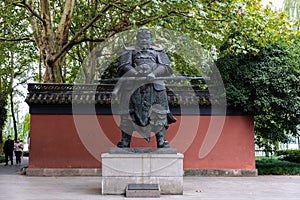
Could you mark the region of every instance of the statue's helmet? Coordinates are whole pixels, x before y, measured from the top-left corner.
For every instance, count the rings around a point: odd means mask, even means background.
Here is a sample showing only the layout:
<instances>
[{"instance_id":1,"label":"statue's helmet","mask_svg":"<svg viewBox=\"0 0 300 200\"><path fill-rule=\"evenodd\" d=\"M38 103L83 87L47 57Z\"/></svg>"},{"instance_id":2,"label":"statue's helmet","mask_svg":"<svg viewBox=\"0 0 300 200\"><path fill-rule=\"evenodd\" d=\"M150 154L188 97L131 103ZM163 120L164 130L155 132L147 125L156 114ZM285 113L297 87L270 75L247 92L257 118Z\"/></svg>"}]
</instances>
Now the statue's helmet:
<instances>
[{"instance_id":1,"label":"statue's helmet","mask_svg":"<svg viewBox=\"0 0 300 200\"><path fill-rule=\"evenodd\" d=\"M146 28L141 28L143 29L139 29L137 33L137 41L139 45L144 46L148 46L152 44L152 34L150 30Z\"/></svg>"},{"instance_id":2,"label":"statue's helmet","mask_svg":"<svg viewBox=\"0 0 300 200\"><path fill-rule=\"evenodd\" d=\"M146 28L141 28L143 29L139 29L137 33L137 37L139 37L141 35L150 35L151 39L152 38L152 34L150 30Z\"/></svg>"},{"instance_id":3,"label":"statue's helmet","mask_svg":"<svg viewBox=\"0 0 300 200\"><path fill-rule=\"evenodd\" d=\"M147 38L146 40L148 41L146 42L151 44L152 42L152 34L150 30L146 28L141 28L143 29L139 29L137 33L137 39L139 44L140 40Z\"/></svg>"}]
</instances>

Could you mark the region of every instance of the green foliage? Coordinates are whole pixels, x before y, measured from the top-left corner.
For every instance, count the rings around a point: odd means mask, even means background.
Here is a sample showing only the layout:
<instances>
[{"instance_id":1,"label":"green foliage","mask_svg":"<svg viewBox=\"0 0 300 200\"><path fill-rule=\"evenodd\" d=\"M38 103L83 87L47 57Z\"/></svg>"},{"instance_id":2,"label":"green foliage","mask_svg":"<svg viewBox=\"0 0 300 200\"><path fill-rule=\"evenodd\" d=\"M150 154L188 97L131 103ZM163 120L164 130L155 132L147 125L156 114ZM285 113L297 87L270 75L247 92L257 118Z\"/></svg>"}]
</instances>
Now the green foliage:
<instances>
[{"instance_id":1,"label":"green foliage","mask_svg":"<svg viewBox=\"0 0 300 200\"><path fill-rule=\"evenodd\" d=\"M174 71L177 75L196 76L200 76L203 75L199 73L199 69L194 65L190 65L182 56L175 52L170 52L168 55L172 64L172 67Z\"/></svg>"},{"instance_id":2,"label":"green foliage","mask_svg":"<svg viewBox=\"0 0 300 200\"><path fill-rule=\"evenodd\" d=\"M251 52L251 53L255 54L259 51L258 46L265 46L271 42L274 42L287 37L291 32L291 26L288 22L288 18L286 14L277 12L268 7L260 7L260 1L235 0L233 1L192 1L191 6L193 7L185 6L180 7L179 15L171 16L165 19L161 19L157 21L153 22L154 23L169 29L177 30L190 35L196 40L200 42L205 49L210 50L214 45L218 50L226 44L227 48L221 51L221 53L228 53L235 54Z\"/></svg>"},{"instance_id":3,"label":"green foliage","mask_svg":"<svg viewBox=\"0 0 300 200\"><path fill-rule=\"evenodd\" d=\"M260 146L264 146L267 144L273 144L277 141L285 143L289 141L289 135L297 136L297 126L300 122L300 67L299 63L300 57L299 49L300 43L298 37L293 43L284 42L280 41L260 49L257 55L250 53L245 54L241 53L237 55L228 54L220 58L216 63L222 75L226 91L229 106L239 107L255 115L255 123L256 143Z\"/></svg>"},{"instance_id":4,"label":"green foliage","mask_svg":"<svg viewBox=\"0 0 300 200\"><path fill-rule=\"evenodd\" d=\"M29 157L29 151L24 151L23 154L24 157Z\"/></svg>"},{"instance_id":5,"label":"green foliage","mask_svg":"<svg viewBox=\"0 0 300 200\"><path fill-rule=\"evenodd\" d=\"M108 68L101 74L101 79L110 78L120 77L119 76L117 70L118 69L119 59L117 59L111 63L110 64Z\"/></svg>"},{"instance_id":6,"label":"green foliage","mask_svg":"<svg viewBox=\"0 0 300 200\"><path fill-rule=\"evenodd\" d=\"M1 48L0 57L0 90L1 97L0 102L0 119L0 125L3 129L4 121L7 121L7 116L11 116L11 110L6 108L8 107L7 103L9 99L9 93L14 97L19 97L23 95L16 88L21 85L25 85L28 81L32 80L36 73L34 68L37 66L38 58L39 58L37 49L33 44L33 38L31 38L30 22L26 19L28 16L25 10L20 8L15 8L11 6L5 6L5 3L10 4L6 1L0 3L0 50ZM7 40L3 39L7 36L12 36ZM18 111L17 106L13 110ZM1 138L3 136L1 132Z\"/></svg>"},{"instance_id":7,"label":"green foliage","mask_svg":"<svg viewBox=\"0 0 300 200\"><path fill-rule=\"evenodd\" d=\"M0 163L5 162L5 156L4 155L0 155Z\"/></svg>"},{"instance_id":8,"label":"green foliage","mask_svg":"<svg viewBox=\"0 0 300 200\"><path fill-rule=\"evenodd\" d=\"M281 39L287 39L291 32L291 26L288 22L288 18L286 14L281 12L277 12L273 10L269 7L260 7L260 1L241 1L236 5L240 5L235 9L235 20L230 21L225 29L228 33L226 38L223 43L221 48L225 46L227 47L220 53L226 53L230 52L238 54L242 53L247 54L248 52L256 55L259 51L259 47L266 47L269 43L273 43Z\"/></svg>"},{"instance_id":9,"label":"green foliage","mask_svg":"<svg viewBox=\"0 0 300 200\"><path fill-rule=\"evenodd\" d=\"M23 120L21 120L16 122L18 133L18 137L21 141L22 139L24 144L27 140L29 134L30 126L30 114L26 114ZM5 134L4 138L5 140L8 135L14 136L13 122L11 118L10 117L6 124L6 126L4 130Z\"/></svg>"},{"instance_id":10,"label":"green foliage","mask_svg":"<svg viewBox=\"0 0 300 200\"><path fill-rule=\"evenodd\" d=\"M23 144L26 141L29 135L30 127L30 115L28 114L27 113L24 119L24 120L19 123L18 124L18 136L22 141L23 139Z\"/></svg>"},{"instance_id":11,"label":"green foliage","mask_svg":"<svg viewBox=\"0 0 300 200\"><path fill-rule=\"evenodd\" d=\"M296 163L292 163L287 161L283 161L276 159L257 159L256 162L256 166L259 175L299 175L300 173L300 164Z\"/></svg>"},{"instance_id":12,"label":"green foliage","mask_svg":"<svg viewBox=\"0 0 300 200\"><path fill-rule=\"evenodd\" d=\"M297 150L280 150L276 151L276 154L279 156L283 156L283 159L287 161L300 163L300 151L299 149Z\"/></svg>"},{"instance_id":13,"label":"green foliage","mask_svg":"<svg viewBox=\"0 0 300 200\"><path fill-rule=\"evenodd\" d=\"M71 48L62 54L66 56L62 65L63 74L65 82L73 82L80 68L84 68L86 82L91 82L94 77L95 70L93 65L83 65L84 61L99 42L102 42L123 31L144 26L152 27L157 26L186 33L199 42L204 49L210 51L214 48L218 49L226 43L228 44L226 51L233 53L248 52L257 53L258 49L255 46L264 46L271 41L275 41L279 38L282 38L290 32L289 25L285 20L287 16L275 12L269 8L260 8L260 0L254 1L244 0L222 1L217 1L183 0L179 1L169 0L135 1L131 0L121 1L106 1L89 1L75 2L72 18L72 24L68 33L68 44ZM27 43L33 43L34 29L32 26L32 20L36 19L39 30L38 33L43 33L42 23L40 19L36 16L40 14L40 1L22 1L13 3L5 0L0 5L0 11L1 27L0 38L4 40L15 39L22 41L27 39ZM63 13L64 3L60 1L50 1L50 9L52 24L52 31L57 31ZM40 53L45 49L36 43L32 46L39 47ZM93 24L83 31L84 26L90 23ZM45 63L44 57L39 58ZM35 55L41 56L35 51ZM189 67L183 70L188 71ZM35 62L39 63L38 58Z\"/></svg>"}]
</instances>

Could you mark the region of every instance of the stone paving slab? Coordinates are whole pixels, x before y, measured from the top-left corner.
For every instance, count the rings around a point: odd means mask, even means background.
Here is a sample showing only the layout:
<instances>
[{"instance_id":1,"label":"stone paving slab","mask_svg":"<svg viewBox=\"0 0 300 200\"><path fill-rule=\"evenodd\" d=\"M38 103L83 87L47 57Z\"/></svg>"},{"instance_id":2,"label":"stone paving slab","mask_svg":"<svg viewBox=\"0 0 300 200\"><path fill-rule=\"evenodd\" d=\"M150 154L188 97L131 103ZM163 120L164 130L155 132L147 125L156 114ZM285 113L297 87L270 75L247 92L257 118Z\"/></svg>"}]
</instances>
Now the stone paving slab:
<instances>
[{"instance_id":1,"label":"stone paving slab","mask_svg":"<svg viewBox=\"0 0 300 200\"><path fill-rule=\"evenodd\" d=\"M221 200L276 200L298 200L300 196L300 192L299 188L300 184L300 176L259 176L257 177L249 177L245 178L239 177L184 177L184 190L183 195L161 195L160 199L184 200L188 199L207 200L212 200L216 199ZM0 199L27 200L69 200L67 199L77 200L88 199L93 200L126 199L132 199L130 198L125 198L124 195L101 195L101 177L32 177L17 175L0 175Z\"/></svg>"},{"instance_id":2,"label":"stone paving slab","mask_svg":"<svg viewBox=\"0 0 300 200\"><path fill-rule=\"evenodd\" d=\"M184 190L183 195L161 195L159 199L185 200L273 200L300 200L300 176L259 176L257 177L184 177ZM124 199L128 200L149 199L157 199L159 198L127 198L123 195L101 195L101 177L40 177L31 177L22 175L18 175L18 169L23 166L4 166L2 162L0 165L0 199L23 200L81 200L85 199L90 200L97 200Z\"/></svg>"},{"instance_id":3,"label":"stone paving slab","mask_svg":"<svg viewBox=\"0 0 300 200\"><path fill-rule=\"evenodd\" d=\"M23 157L21 160L21 165L16 165L15 162L16 164L15 160L15 158L14 156L13 164L12 166L9 160L9 164L6 166L5 167L5 163L0 163L0 175L18 175L20 173L20 169L28 165L28 157ZM0 187L1 189L1 184Z\"/></svg>"}]
</instances>

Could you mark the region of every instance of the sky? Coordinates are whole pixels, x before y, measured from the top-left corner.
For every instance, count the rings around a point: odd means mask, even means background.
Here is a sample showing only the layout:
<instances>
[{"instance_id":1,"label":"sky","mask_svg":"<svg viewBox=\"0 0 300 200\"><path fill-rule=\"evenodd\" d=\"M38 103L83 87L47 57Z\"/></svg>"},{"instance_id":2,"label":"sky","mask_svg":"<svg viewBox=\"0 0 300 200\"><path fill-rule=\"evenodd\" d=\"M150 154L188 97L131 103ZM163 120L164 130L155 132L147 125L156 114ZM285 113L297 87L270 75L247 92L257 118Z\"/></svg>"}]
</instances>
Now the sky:
<instances>
[{"instance_id":1,"label":"sky","mask_svg":"<svg viewBox=\"0 0 300 200\"><path fill-rule=\"evenodd\" d=\"M282 8L283 4L283 1L285 0L262 0L262 5L266 5L270 2L272 2L273 7L276 9L278 9Z\"/></svg>"}]
</instances>

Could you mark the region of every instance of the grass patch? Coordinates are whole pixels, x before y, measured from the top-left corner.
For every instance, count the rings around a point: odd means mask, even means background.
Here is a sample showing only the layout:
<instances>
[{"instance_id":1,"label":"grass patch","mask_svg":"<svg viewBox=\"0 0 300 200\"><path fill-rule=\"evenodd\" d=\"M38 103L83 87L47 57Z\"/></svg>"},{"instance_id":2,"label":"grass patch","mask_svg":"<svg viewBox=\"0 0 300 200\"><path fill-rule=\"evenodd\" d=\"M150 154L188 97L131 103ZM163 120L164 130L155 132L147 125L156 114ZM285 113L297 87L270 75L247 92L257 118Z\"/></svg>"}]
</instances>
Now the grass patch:
<instances>
[{"instance_id":1,"label":"grass patch","mask_svg":"<svg viewBox=\"0 0 300 200\"><path fill-rule=\"evenodd\" d=\"M274 159L264 159L258 158L260 159L256 159L256 166L259 175L300 175L300 164L282 160Z\"/></svg>"}]
</instances>

